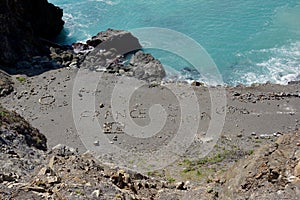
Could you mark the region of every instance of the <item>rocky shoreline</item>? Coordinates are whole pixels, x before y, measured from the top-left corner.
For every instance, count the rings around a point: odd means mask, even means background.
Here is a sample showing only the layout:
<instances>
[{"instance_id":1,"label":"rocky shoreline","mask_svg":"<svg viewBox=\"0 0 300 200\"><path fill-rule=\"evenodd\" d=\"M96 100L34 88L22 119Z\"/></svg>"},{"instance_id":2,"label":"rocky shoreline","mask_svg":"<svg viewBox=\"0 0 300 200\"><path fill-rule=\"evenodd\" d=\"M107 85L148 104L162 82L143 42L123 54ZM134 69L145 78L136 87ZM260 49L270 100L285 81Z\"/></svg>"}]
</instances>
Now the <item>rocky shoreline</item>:
<instances>
[{"instance_id":1,"label":"rocky shoreline","mask_svg":"<svg viewBox=\"0 0 300 200\"><path fill-rule=\"evenodd\" d=\"M13 2L0 1L1 9L0 16L1 26L0 39L5 42L1 43L0 48L4 52L0 57L0 67L7 72L0 71L0 199L183 199L298 199L300 195L300 112L300 82L293 82L286 86L271 84L254 84L250 86L223 86L210 87L196 81L191 84L184 82L163 82L166 73L161 63L151 55L143 52L138 40L128 31L109 29L99 33L85 43L76 43L71 46L62 46L52 43L51 39L63 29L62 10L45 1L25 0ZM131 168L112 162L92 151L102 147L99 139L93 138L89 147L83 138L84 132L77 127L78 123L98 121L112 145L134 152L154 152L169 143L179 129L180 105L172 93L171 88L192 88L192 93L185 91L181 93L186 99L196 95L198 100L200 117L196 136L182 157L162 168L141 173ZM165 125L155 136L145 139L129 137L117 128L110 126L114 114L125 120L131 117L138 126L146 126L154 119L161 119L162 114L153 114L151 110L154 104L160 104L168 115ZM224 126L218 138L210 138L205 135L213 116L210 92L219 88L224 89L226 106L216 112L225 112ZM115 87L121 91L127 91L133 85L139 88L132 95L128 108L130 112L129 117L120 109L114 112L112 98ZM92 113L86 108L77 120L73 110L90 103L87 99L93 97L95 109ZM74 87L80 73L87 74L86 82L78 88ZM214 142L213 148L203 157L202 146ZM98 82L93 90L86 83L93 83L95 73ZM133 129L130 134L137 135L141 133L139 129ZM40 20L33 20L40 15ZM30 3L35 6L26 6Z\"/></svg>"}]
</instances>

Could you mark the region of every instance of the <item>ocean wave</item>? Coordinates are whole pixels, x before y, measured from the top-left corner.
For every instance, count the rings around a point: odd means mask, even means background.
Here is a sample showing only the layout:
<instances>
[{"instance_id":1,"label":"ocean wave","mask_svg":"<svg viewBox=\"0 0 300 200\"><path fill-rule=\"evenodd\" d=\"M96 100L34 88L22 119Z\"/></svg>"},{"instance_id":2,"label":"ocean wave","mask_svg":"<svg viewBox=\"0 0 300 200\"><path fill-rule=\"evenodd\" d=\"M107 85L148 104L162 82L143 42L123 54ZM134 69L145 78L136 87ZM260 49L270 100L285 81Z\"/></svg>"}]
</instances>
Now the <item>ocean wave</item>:
<instances>
[{"instance_id":1,"label":"ocean wave","mask_svg":"<svg viewBox=\"0 0 300 200\"><path fill-rule=\"evenodd\" d=\"M299 41L278 48L274 48L257 50L253 50L245 54L238 54L239 57L247 58L248 60L247 64L242 64L235 72L234 77L232 81L235 85L241 83L247 85L254 83L265 83L269 81L273 83L285 85L292 81L300 80L300 41ZM259 58L268 58L262 60ZM239 79L236 77L240 77Z\"/></svg>"}]
</instances>

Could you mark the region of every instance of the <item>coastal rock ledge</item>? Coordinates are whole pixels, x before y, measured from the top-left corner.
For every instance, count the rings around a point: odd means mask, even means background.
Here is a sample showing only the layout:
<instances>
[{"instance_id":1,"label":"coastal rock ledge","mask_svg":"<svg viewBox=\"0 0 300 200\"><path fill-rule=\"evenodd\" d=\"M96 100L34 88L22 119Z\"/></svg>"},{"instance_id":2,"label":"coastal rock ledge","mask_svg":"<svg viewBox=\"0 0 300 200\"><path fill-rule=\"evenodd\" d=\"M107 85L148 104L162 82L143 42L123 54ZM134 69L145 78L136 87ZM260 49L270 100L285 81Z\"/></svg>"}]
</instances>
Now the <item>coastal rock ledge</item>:
<instances>
[{"instance_id":1,"label":"coastal rock ledge","mask_svg":"<svg viewBox=\"0 0 300 200\"><path fill-rule=\"evenodd\" d=\"M60 33L63 28L64 22L62 19L63 14L63 10L47 2L47 0L16 0L12 1L4 0L0 0L0 49L2 52L0 55L0 62L3 67L12 68L18 61L26 59L36 55L40 55L48 52L41 40L51 40Z\"/></svg>"}]
</instances>

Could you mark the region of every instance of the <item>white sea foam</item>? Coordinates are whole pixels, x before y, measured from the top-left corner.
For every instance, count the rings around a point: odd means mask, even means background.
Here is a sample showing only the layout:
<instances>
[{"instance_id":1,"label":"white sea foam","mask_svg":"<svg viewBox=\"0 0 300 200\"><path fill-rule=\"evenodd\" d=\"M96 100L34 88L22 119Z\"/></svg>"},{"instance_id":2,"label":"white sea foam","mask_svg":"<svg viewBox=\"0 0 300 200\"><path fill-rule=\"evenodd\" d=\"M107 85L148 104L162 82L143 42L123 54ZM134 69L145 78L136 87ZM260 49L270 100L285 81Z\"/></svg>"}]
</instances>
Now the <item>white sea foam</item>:
<instances>
[{"instance_id":1,"label":"white sea foam","mask_svg":"<svg viewBox=\"0 0 300 200\"><path fill-rule=\"evenodd\" d=\"M268 81L274 83L286 85L288 82L298 80L300 79L300 42L296 42L289 44L278 48L274 48L257 50L253 50L242 56L250 58L250 62L242 67L236 71L235 75L235 84L242 83L248 85L255 83L264 83ZM268 55L267 59L257 62L251 57L264 57ZM240 76L240 81L236 78Z\"/></svg>"},{"instance_id":2,"label":"white sea foam","mask_svg":"<svg viewBox=\"0 0 300 200\"><path fill-rule=\"evenodd\" d=\"M97 2L102 2L108 5L116 5L120 3L119 1L105 0L94 0Z\"/></svg>"}]
</instances>

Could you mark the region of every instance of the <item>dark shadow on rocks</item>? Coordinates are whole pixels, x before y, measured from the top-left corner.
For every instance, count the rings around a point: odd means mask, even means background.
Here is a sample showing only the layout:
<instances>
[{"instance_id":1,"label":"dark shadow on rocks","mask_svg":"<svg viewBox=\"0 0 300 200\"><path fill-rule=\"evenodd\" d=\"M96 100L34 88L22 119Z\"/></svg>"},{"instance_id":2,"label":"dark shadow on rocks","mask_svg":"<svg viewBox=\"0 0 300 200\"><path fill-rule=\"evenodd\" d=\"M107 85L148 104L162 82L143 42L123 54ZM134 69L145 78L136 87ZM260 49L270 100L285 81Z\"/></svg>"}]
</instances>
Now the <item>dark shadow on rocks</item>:
<instances>
[{"instance_id":1,"label":"dark shadow on rocks","mask_svg":"<svg viewBox=\"0 0 300 200\"><path fill-rule=\"evenodd\" d=\"M46 0L18 0L12 1L4 0L0 0L0 49L2 53L0 55L0 62L1 68L10 73L17 69L17 64L19 61L28 60L35 56L44 56L49 55L49 49L40 38L47 40L51 40L57 36L63 28L64 22L62 18L63 13L61 9L51 4Z\"/></svg>"}]
</instances>

